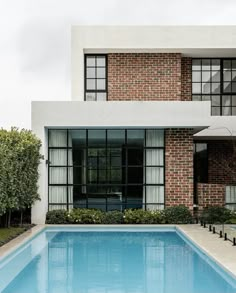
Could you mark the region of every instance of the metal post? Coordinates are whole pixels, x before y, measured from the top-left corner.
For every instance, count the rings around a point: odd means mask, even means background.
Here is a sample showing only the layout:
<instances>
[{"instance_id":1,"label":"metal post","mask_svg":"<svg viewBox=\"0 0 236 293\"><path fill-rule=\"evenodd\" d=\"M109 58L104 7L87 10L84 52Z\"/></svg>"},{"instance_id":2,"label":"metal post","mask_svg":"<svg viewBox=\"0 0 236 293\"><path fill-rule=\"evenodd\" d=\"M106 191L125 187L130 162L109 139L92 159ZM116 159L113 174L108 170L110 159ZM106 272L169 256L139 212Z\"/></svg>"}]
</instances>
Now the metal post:
<instances>
[{"instance_id":1,"label":"metal post","mask_svg":"<svg viewBox=\"0 0 236 293\"><path fill-rule=\"evenodd\" d=\"M213 234L215 234L215 227L213 227Z\"/></svg>"},{"instance_id":2,"label":"metal post","mask_svg":"<svg viewBox=\"0 0 236 293\"><path fill-rule=\"evenodd\" d=\"M209 226L209 230L211 233L212 229L211 225L209 225Z\"/></svg>"},{"instance_id":3,"label":"metal post","mask_svg":"<svg viewBox=\"0 0 236 293\"><path fill-rule=\"evenodd\" d=\"M227 238L227 233L225 233L224 235L224 239L226 242Z\"/></svg>"},{"instance_id":4,"label":"metal post","mask_svg":"<svg viewBox=\"0 0 236 293\"><path fill-rule=\"evenodd\" d=\"M222 238L222 231L220 231L220 236L218 237Z\"/></svg>"},{"instance_id":5,"label":"metal post","mask_svg":"<svg viewBox=\"0 0 236 293\"><path fill-rule=\"evenodd\" d=\"M233 241L233 246L236 246L236 238L234 236Z\"/></svg>"}]
</instances>

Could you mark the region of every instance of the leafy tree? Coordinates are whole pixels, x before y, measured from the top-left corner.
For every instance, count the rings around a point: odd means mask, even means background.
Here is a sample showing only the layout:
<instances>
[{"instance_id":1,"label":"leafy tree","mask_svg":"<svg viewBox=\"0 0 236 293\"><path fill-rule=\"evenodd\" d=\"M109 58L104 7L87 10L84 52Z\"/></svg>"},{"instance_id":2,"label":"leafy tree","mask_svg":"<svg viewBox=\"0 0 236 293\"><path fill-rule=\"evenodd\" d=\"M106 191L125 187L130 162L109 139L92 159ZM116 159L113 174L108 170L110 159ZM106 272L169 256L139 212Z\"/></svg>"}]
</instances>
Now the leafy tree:
<instances>
[{"instance_id":1,"label":"leafy tree","mask_svg":"<svg viewBox=\"0 0 236 293\"><path fill-rule=\"evenodd\" d=\"M38 171L38 167L42 158L40 152L41 142L31 131L23 129L19 131L17 128L12 128L10 131L0 130L0 215L8 212L8 227L10 224L12 210L21 210L21 222L22 224L23 211L27 208L31 207L35 200L39 200L39 196L37 190L37 183L39 174Z\"/></svg>"}]
</instances>

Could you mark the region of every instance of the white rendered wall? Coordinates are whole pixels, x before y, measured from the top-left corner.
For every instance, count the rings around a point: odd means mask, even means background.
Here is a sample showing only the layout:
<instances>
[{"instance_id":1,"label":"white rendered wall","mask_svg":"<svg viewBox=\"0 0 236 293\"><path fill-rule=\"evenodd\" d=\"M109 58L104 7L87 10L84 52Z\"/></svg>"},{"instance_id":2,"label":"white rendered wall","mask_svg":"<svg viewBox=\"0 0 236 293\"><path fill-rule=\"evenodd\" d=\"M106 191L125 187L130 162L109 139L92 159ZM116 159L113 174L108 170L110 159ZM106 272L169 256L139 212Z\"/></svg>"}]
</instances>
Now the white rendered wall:
<instances>
[{"instance_id":1,"label":"white rendered wall","mask_svg":"<svg viewBox=\"0 0 236 293\"><path fill-rule=\"evenodd\" d=\"M111 128L125 127L132 128L187 128L202 129L210 125L210 102L200 102L162 101L135 101L127 102L129 101L97 102L69 102L32 102L32 131L42 140L42 147L41 152L45 156L40 166L40 175L38 183L41 200L36 202L32 209L32 223L41 224L45 224L45 217L48 207L48 178L46 161L47 157L47 129L50 128Z\"/></svg>"},{"instance_id":2,"label":"white rendered wall","mask_svg":"<svg viewBox=\"0 0 236 293\"><path fill-rule=\"evenodd\" d=\"M236 57L236 26L75 26L72 27L71 44L71 80L72 100L84 100L84 53L134 52L150 52L181 53L186 56L199 57Z\"/></svg>"}]
</instances>

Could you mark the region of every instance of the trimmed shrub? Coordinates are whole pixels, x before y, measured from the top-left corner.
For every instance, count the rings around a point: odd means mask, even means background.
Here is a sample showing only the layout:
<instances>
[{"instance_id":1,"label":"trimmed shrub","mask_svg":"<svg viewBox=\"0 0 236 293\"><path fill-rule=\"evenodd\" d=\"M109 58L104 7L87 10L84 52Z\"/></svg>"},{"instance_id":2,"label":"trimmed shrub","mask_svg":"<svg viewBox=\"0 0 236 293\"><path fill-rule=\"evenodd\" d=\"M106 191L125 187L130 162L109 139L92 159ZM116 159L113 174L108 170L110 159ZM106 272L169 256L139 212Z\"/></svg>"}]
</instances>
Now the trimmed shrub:
<instances>
[{"instance_id":1,"label":"trimmed shrub","mask_svg":"<svg viewBox=\"0 0 236 293\"><path fill-rule=\"evenodd\" d=\"M162 223L162 213L159 211L153 211L138 209L126 209L124 213L124 223L127 224L158 224Z\"/></svg>"},{"instance_id":2,"label":"trimmed shrub","mask_svg":"<svg viewBox=\"0 0 236 293\"><path fill-rule=\"evenodd\" d=\"M62 210L54 210L47 212L46 219L46 224L67 224L68 222L68 212L66 210L60 209Z\"/></svg>"},{"instance_id":3,"label":"trimmed shrub","mask_svg":"<svg viewBox=\"0 0 236 293\"><path fill-rule=\"evenodd\" d=\"M232 214L230 210L224 207L220 206L209 206L208 208L204 209L201 216L201 220L206 223L213 224L229 222L231 220L232 216Z\"/></svg>"},{"instance_id":4,"label":"trimmed shrub","mask_svg":"<svg viewBox=\"0 0 236 293\"><path fill-rule=\"evenodd\" d=\"M100 210L94 209L76 208L72 210L71 210L68 216L68 219L69 223L80 224L102 224L104 220L104 212L103 212Z\"/></svg>"},{"instance_id":5,"label":"trimmed shrub","mask_svg":"<svg viewBox=\"0 0 236 293\"><path fill-rule=\"evenodd\" d=\"M180 206L174 206L166 208L162 213L163 213L164 223L169 224L184 224L191 223L193 220L192 215L190 211L187 207L183 205L178 205Z\"/></svg>"},{"instance_id":6,"label":"trimmed shrub","mask_svg":"<svg viewBox=\"0 0 236 293\"><path fill-rule=\"evenodd\" d=\"M124 219L123 217L123 213L121 211L113 210L115 211L111 211L104 213L104 217L103 222L105 224L122 224Z\"/></svg>"}]
</instances>

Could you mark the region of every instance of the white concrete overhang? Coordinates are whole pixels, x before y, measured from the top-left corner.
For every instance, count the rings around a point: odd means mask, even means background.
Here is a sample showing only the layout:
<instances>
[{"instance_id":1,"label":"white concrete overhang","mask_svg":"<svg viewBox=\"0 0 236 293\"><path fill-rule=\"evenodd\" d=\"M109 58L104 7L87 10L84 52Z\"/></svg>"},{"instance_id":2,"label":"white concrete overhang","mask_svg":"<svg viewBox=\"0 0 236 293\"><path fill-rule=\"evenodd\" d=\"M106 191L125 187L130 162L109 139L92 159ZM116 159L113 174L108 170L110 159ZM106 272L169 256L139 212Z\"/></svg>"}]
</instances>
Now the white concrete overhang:
<instances>
[{"instance_id":1,"label":"white concrete overhang","mask_svg":"<svg viewBox=\"0 0 236 293\"><path fill-rule=\"evenodd\" d=\"M194 135L194 140L227 140L236 139L236 116L212 116L210 119L210 127L207 128L199 132Z\"/></svg>"},{"instance_id":2,"label":"white concrete overhang","mask_svg":"<svg viewBox=\"0 0 236 293\"><path fill-rule=\"evenodd\" d=\"M42 131L42 127L59 128L69 127L90 128L151 128L194 128L196 131L210 126L210 102L184 101L117 101L91 102L69 101L48 102L40 101L38 102L32 102L32 130L37 133Z\"/></svg>"}]
</instances>

